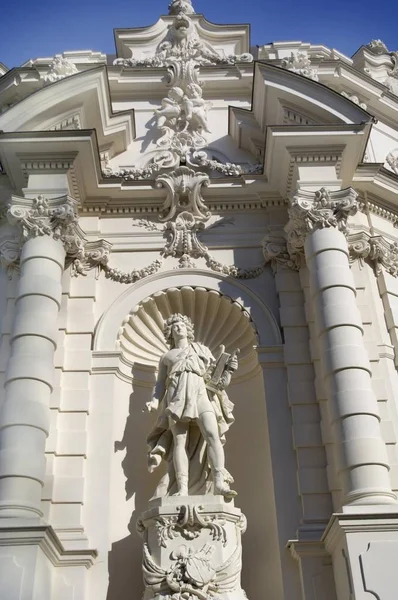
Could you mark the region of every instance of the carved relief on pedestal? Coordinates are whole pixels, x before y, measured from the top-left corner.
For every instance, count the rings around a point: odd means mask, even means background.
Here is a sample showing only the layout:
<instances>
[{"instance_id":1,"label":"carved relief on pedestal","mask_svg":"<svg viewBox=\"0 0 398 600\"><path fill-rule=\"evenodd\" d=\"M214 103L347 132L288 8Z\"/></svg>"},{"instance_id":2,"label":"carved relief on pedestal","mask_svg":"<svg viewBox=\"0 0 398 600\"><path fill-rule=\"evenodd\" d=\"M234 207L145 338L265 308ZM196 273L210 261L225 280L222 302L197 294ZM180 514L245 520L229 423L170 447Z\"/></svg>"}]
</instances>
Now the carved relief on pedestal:
<instances>
[{"instance_id":1,"label":"carved relief on pedestal","mask_svg":"<svg viewBox=\"0 0 398 600\"><path fill-rule=\"evenodd\" d=\"M167 595L175 600L194 599L206 600L210 597L215 599L232 598L245 600L246 596L240 585L242 558L241 536L246 527L246 520L240 511L230 504L226 505L217 496L211 498L211 504L201 506L200 516L181 528L173 526L181 520L180 514L199 515L199 510L193 499L183 506L176 506L174 501L165 502L158 506L149 505L149 509L138 522L137 528L144 541L143 552L143 576L145 588L144 600L158 599ZM159 530L163 531L159 538Z\"/></svg>"}]
</instances>

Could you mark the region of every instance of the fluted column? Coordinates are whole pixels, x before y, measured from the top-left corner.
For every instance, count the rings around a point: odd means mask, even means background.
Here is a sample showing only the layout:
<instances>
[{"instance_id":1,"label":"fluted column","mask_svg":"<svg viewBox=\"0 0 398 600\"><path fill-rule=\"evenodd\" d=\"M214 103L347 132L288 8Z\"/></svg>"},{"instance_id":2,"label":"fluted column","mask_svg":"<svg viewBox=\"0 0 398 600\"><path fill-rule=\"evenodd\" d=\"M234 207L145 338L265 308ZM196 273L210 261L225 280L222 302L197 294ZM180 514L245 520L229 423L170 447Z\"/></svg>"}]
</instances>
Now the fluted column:
<instances>
[{"instance_id":1,"label":"fluted column","mask_svg":"<svg viewBox=\"0 0 398 600\"><path fill-rule=\"evenodd\" d=\"M308 192L300 192L293 202L289 212L290 220L286 228L289 256L297 255L303 249L310 276L310 289L315 315L315 323L332 431L337 455L337 462L344 493L344 505L376 505L393 503L397 500L390 487L388 458L381 434L377 400L372 388L370 366L363 338L363 327L356 299L356 288L349 264L348 247L345 235L348 216L356 212L356 193L351 189L334 192L321 190L315 194Z\"/></svg>"},{"instance_id":2,"label":"fluted column","mask_svg":"<svg viewBox=\"0 0 398 600\"><path fill-rule=\"evenodd\" d=\"M42 489L45 473L45 443L49 432L50 410L50 397L53 385L54 357L58 331L57 318L61 300L61 279L64 267L66 251L78 245L77 224L74 201L67 197L48 201L41 197L32 201L14 197L8 209L8 220L20 230L22 249L20 259L20 278L16 299L15 321L11 338L10 356L5 379L5 398L0 415L0 517L36 517L42 515L40 507Z\"/></svg>"}]
</instances>

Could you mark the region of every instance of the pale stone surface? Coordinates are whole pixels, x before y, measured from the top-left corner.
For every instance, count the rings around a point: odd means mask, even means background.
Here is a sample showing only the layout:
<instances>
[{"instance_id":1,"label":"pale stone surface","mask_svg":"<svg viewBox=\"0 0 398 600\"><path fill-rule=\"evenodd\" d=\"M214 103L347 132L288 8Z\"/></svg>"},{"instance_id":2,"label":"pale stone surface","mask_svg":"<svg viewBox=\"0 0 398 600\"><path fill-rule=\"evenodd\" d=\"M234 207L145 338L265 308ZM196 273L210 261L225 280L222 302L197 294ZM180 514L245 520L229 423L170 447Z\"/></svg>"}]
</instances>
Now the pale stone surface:
<instances>
[{"instance_id":1,"label":"pale stone surface","mask_svg":"<svg viewBox=\"0 0 398 600\"><path fill-rule=\"evenodd\" d=\"M209 595L222 599L246 598L240 582L242 559L241 535L246 531L246 520L239 509L235 508L231 500L226 504L222 496L204 495L163 498L149 502L148 510L140 517L137 527L144 540L143 568L145 588L144 599L161 598L165 592L180 597L187 593L199 598L205 598Z\"/></svg>"},{"instance_id":2,"label":"pale stone surface","mask_svg":"<svg viewBox=\"0 0 398 600\"><path fill-rule=\"evenodd\" d=\"M186 496L212 492L227 497L233 497L237 494L230 487L234 480L225 467L225 458L223 446L227 432L234 420L233 413L233 405L228 398L225 390L231 382L232 375L238 368L237 356L241 349L237 349L231 354L225 353L225 347L221 345L219 355L216 359L207 347L194 341L195 336L193 323L189 317L176 313L165 321L164 336L171 348L160 359L154 397L145 405L148 411L160 409L160 414L154 428L148 436L148 465L150 472L156 469L164 458L167 464L167 472L156 489L155 496L176 495Z\"/></svg>"},{"instance_id":3,"label":"pale stone surface","mask_svg":"<svg viewBox=\"0 0 398 600\"><path fill-rule=\"evenodd\" d=\"M396 496L398 489L398 377L397 112L397 53L378 40L366 41L351 59L334 49L298 40L261 45L252 60L248 25L216 25L208 22L191 0L175 0L149 28L115 30L116 59L90 49L34 59L10 71L0 63L0 406L0 483L3 518L0 523L0 596L9 599L140 600L142 591L142 544L134 524L147 509L156 484L146 468L145 442L156 418L141 411L152 398L160 357L169 349L163 334L164 322L178 312L193 320L198 342L216 356L222 343L229 354L240 347L239 366L227 390L237 420L227 433L226 455L241 509L249 521L243 541L242 585L249 597L279 600L366 600L371 595L386 599L395 588ZM152 510L175 514L171 498L165 496ZM230 503L221 502L212 514L236 514ZM171 561L156 544L150 550L160 562Z\"/></svg>"}]
</instances>

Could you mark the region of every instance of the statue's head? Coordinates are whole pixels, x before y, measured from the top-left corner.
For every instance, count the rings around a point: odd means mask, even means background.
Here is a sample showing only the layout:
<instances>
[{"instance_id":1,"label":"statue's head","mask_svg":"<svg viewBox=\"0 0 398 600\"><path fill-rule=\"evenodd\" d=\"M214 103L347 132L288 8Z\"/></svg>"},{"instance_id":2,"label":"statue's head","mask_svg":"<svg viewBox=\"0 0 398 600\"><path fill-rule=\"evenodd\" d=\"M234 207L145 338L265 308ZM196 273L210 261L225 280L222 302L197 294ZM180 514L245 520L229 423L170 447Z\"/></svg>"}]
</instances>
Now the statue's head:
<instances>
[{"instance_id":1,"label":"statue's head","mask_svg":"<svg viewBox=\"0 0 398 600\"><path fill-rule=\"evenodd\" d=\"M177 102L181 102L184 96L184 94L183 90L179 87L174 87L170 89L168 93L169 98Z\"/></svg>"},{"instance_id":2,"label":"statue's head","mask_svg":"<svg viewBox=\"0 0 398 600\"><path fill-rule=\"evenodd\" d=\"M194 83L187 85L187 92L189 97L192 98L201 98L202 96L202 87Z\"/></svg>"},{"instance_id":3,"label":"statue's head","mask_svg":"<svg viewBox=\"0 0 398 600\"><path fill-rule=\"evenodd\" d=\"M183 337L187 337L188 341L191 342L194 340L194 327L192 322L190 318L185 315L177 313L174 314L166 320L164 330L164 335L167 343L171 348L175 348L175 341L176 337L182 338Z\"/></svg>"}]
</instances>

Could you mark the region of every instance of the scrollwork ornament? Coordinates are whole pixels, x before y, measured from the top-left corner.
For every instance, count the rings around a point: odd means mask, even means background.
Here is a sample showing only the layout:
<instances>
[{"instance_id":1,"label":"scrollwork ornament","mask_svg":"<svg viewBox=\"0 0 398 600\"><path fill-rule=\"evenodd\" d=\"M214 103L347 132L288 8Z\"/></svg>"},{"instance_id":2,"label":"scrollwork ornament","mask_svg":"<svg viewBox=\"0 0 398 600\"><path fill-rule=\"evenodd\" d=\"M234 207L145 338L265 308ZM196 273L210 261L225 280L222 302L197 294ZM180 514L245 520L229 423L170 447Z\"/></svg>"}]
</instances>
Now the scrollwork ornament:
<instances>
[{"instance_id":1,"label":"scrollwork ornament","mask_svg":"<svg viewBox=\"0 0 398 600\"><path fill-rule=\"evenodd\" d=\"M277 269L277 265L279 265L283 268L295 270L299 270L303 262L303 256L299 253L289 253L285 234L283 232L277 233L273 232L269 232L263 240L263 252L266 263L271 263L274 273Z\"/></svg>"},{"instance_id":2,"label":"scrollwork ornament","mask_svg":"<svg viewBox=\"0 0 398 600\"><path fill-rule=\"evenodd\" d=\"M168 194L166 200L162 208L162 216L159 220L163 222L169 221L175 217L179 212L190 212L196 220L205 221L209 219L210 213L204 202L202 195L202 187L209 186L209 176L205 173L197 172L184 166L178 168L170 173L159 175L156 180L156 188L166 187Z\"/></svg>"},{"instance_id":3,"label":"scrollwork ornament","mask_svg":"<svg viewBox=\"0 0 398 600\"><path fill-rule=\"evenodd\" d=\"M239 55L227 55L219 53L210 43L200 39L193 21L190 19L189 14L194 14L189 9L189 3L185 0L179 0L171 4L175 18L169 29L166 37L159 45L154 56L137 59L133 57L128 59L117 58L114 62L114 65L129 67L167 67L171 60L185 61L194 60L196 64L201 66L208 65L233 65L237 63L244 62L249 63L253 61L253 57L250 53L246 53Z\"/></svg>"},{"instance_id":4,"label":"scrollwork ornament","mask_svg":"<svg viewBox=\"0 0 398 600\"><path fill-rule=\"evenodd\" d=\"M47 235L51 236L55 239L60 239L70 245L71 239L75 237L75 231L78 221L76 210L76 201L67 196L49 201L41 195L32 200L30 200L14 197L9 205L7 213L7 217L10 224L19 227L23 242L28 239Z\"/></svg>"},{"instance_id":5,"label":"scrollwork ornament","mask_svg":"<svg viewBox=\"0 0 398 600\"><path fill-rule=\"evenodd\" d=\"M240 585L240 577L242 562L242 555L240 543L228 559L221 566L214 566L212 558L215 550L213 545L206 543L198 551L183 544L171 553L172 564L169 570L164 569L156 564L151 555L147 544L145 542L143 558L143 574L148 598L153 598L160 593L170 592L172 600L207 600L212 597L216 598L235 591L242 592Z\"/></svg>"}]
</instances>

